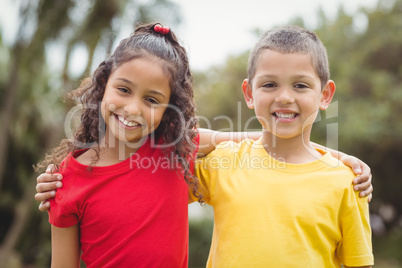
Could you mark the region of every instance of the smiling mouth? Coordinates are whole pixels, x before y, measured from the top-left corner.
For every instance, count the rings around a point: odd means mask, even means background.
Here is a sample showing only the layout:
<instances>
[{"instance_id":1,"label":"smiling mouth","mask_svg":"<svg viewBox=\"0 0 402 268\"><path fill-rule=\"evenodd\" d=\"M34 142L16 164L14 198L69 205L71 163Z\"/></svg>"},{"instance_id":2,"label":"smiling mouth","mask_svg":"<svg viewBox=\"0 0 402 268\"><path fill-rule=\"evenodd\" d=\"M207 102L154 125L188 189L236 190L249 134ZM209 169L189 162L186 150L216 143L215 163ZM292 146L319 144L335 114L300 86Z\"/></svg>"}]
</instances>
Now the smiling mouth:
<instances>
[{"instance_id":1,"label":"smiling mouth","mask_svg":"<svg viewBox=\"0 0 402 268\"><path fill-rule=\"evenodd\" d=\"M141 124L135 121L131 120L130 121L124 118L123 116L119 115L115 115L118 120L126 126L132 127L137 126L141 126Z\"/></svg>"},{"instance_id":2,"label":"smiling mouth","mask_svg":"<svg viewBox=\"0 0 402 268\"><path fill-rule=\"evenodd\" d=\"M296 113L285 113L275 112L271 114L273 115L273 116L279 119L292 119L299 115Z\"/></svg>"}]
</instances>

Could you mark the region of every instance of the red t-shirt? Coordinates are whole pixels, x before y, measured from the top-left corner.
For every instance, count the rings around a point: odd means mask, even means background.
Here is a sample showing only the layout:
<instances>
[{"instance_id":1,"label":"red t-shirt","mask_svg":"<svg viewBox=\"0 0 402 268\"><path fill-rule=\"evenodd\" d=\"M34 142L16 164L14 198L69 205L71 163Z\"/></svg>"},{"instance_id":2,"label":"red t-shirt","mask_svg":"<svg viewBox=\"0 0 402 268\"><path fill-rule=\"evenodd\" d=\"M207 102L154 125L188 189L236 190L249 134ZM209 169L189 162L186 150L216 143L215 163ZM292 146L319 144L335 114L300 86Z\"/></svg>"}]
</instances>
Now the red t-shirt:
<instances>
[{"instance_id":1,"label":"red t-shirt","mask_svg":"<svg viewBox=\"0 0 402 268\"><path fill-rule=\"evenodd\" d=\"M63 187L57 191L56 197L50 200L49 221L52 225L59 227L68 227L79 223L82 258L88 267L187 267L188 261L188 186L176 169L172 169L171 159L176 160L172 154L166 155L159 146L153 145L150 138L128 159L115 165L103 167L95 167L90 171L83 165L78 162L74 158L85 151L79 151L67 160L68 165L60 170L63 177Z\"/></svg>"}]
</instances>

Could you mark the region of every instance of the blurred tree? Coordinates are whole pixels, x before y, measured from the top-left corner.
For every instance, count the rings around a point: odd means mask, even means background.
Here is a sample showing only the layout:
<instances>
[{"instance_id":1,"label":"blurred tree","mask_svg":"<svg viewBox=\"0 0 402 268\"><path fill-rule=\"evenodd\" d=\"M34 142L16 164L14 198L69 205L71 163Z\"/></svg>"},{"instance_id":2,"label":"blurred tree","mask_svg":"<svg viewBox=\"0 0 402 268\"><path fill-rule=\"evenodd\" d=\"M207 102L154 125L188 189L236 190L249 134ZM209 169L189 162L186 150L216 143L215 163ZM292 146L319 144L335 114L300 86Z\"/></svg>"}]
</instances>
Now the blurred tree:
<instances>
[{"instance_id":1,"label":"blurred tree","mask_svg":"<svg viewBox=\"0 0 402 268\"><path fill-rule=\"evenodd\" d=\"M255 130L260 130L261 128L254 116L253 110L248 109L245 103L241 87L243 81L247 76L247 67L248 51L237 56L230 56L222 66L216 66L211 68L204 73L199 73L195 72L194 76L196 92L195 97L197 104L200 123L200 127L209 128L222 131L242 131L246 129L250 131Z\"/></svg>"},{"instance_id":2,"label":"blurred tree","mask_svg":"<svg viewBox=\"0 0 402 268\"><path fill-rule=\"evenodd\" d=\"M329 53L332 76L337 85L337 96L339 108L339 141L340 149L357 156L366 161L372 169L375 192L371 206L374 247L377 256L396 257L402 265L402 197L401 193L402 187L400 158L402 158L402 120L398 119L402 108L402 0L391 1L380 0L374 10L362 9L353 16L349 16L340 10L336 21L328 27L318 29L319 34L327 46ZM323 18L324 24L331 24Z\"/></svg>"},{"instance_id":3,"label":"blurred tree","mask_svg":"<svg viewBox=\"0 0 402 268\"><path fill-rule=\"evenodd\" d=\"M336 21L332 24L322 16L322 27L317 30L328 50L332 76L336 83L338 89L336 95L339 107L339 141L340 149L362 158L371 166L374 177L375 195L372 206L372 212L380 214L384 207L391 207L389 215L380 215L387 232L401 227L402 215L402 181L396 178L400 178L401 168L399 164L402 154L402 121L398 118L401 111L402 93L402 0L391 1L381 0L375 10L361 9L355 16L349 16L340 8Z\"/></svg>"},{"instance_id":4,"label":"blurred tree","mask_svg":"<svg viewBox=\"0 0 402 268\"><path fill-rule=\"evenodd\" d=\"M0 38L0 65L0 95L1 99L0 116L1 120L0 137L0 261L0 267L21 267L23 263L35 264L39 267L49 266L49 247L40 248L49 244L49 229L45 213L39 213L33 205L34 187L37 174L33 174L32 164L37 162L43 155L45 150L55 145L64 131L63 124L66 110L59 100L63 93L62 88L68 90L77 85L77 81L88 74L92 68L94 56L100 50L103 58L109 53L119 34L127 35L134 30L134 25L140 22L149 22L152 18L163 17L162 23L176 24L181 21L176 5L168 0L151 0L147 1L121 0L100 1L92 0L81 1L73 0L35 0L17 2L20 6L19 27L11 46L4 44ZM71 66L74 62L70 57L81 47L87 54L83 71L77 73L76 66ZM51 65L58 61L64 66L61 72L57 72L57 66ZM149 6L164 7L153 12Z\"/></svg>"},{"instance_id":5,"label":"blurred tree","mask_svg":"<svg viewBox=\"0 0 402 268\"><path fill-rule=\"evenodd\" d=\"M211 243L212 232L213 228L213 219L210 217L205 217L205 218L194 220L190 220L189 225L190 240L189 243L189 268L205 267L207 260Z\"/></svg>"}]
</instances>

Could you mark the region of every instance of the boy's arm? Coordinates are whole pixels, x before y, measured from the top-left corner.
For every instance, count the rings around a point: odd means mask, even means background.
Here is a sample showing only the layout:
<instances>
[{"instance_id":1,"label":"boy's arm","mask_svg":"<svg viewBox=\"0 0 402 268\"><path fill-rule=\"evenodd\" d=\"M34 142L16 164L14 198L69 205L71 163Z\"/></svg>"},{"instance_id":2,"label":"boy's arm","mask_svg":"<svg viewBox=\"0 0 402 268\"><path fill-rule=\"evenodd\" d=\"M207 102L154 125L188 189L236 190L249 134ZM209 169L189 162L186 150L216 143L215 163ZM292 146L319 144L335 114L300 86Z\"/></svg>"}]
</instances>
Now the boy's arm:
<instances>
[{"instance_id":1,"label":"boy's arm","mask_svg":"<svg viewBox=\"0 0 402 268\"><path fill-rule=\"evenodd\" d=\"M342 152L331 149L315 143L311 142L314 147L330 152L332 156L338 159L343 162L346 166L350 167L357 176L353 181L355 191L361 191L359 195L361 197L368 196L368 201L370 202L372 198L373 187L371 183L372 179L371 170L369 166L365 163L359 159L353 156L348 155Z\"/></svg>"},{"instance_id":2,"label":"boy's arm","mask_svg":"<svg viewBox=\"0 0 402 268\"><path fill-rule=\"evenodd\" d=\"M353 189L352 185L346 186L341 196L340 205L338 210L339 228L342 239L337 243L336 252L336 256L344 266L355 267L369 267L374 264L374 260L372 244L372 229L370 225L369 204L364 198L359 198L357 193Z\"/></svg>"},{"instance_id":3,"label":"boy's arm","mask_svg":"<svg viewBox=\"0 0 402 268\"><path fill-rule=\"evenodd\" d=\"M37 178L37 180L35 200L41 202L38 209L41 211L46 211L50 208L50 204L47 200L55 196L56 192L55 190L62 187L62 175L54 172L58 171L56 167L52 164L47 167L46 173L40 174Z\"/></svg>"},{"instance_id":4,"label":"boy's arm","mask_svg":"<svg viewBox=\"0 0 402 268\"><path fill-rule=\"evenodd\" d=\"M244 139L250 139L257 140L262 136L262 132L223 132L211 130L210 129L198 128L200 138L199 143L199 149L196 157L202 157L208 154L215 149L218 144L222 142L229 141L239 142Z\"/></svg>"},{"instance_id":5,"label":"boy's arm","mask_svg":"<svg viewBox=\"0 0 402 268\"><path fill-rule=\"evenodd\" d=\"M79 234L79 228L77 223L76 225L69 227L65 228L61 228L51 225L52 256L51 263L51 267L60 268L69 268L80 267L80 257Z\"/></svg>"}]
</instances>

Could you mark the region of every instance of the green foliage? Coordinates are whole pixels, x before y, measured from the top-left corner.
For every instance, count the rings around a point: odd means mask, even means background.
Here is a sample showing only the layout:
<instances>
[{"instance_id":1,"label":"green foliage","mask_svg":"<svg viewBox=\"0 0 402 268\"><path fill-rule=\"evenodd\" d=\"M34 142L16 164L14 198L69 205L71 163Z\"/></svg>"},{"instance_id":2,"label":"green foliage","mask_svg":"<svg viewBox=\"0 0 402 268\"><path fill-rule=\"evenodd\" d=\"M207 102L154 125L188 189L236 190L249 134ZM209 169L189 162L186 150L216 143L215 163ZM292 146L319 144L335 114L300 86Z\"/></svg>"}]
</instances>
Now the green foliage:
<instances>
[{"instance_id":1,"label":"green foliage","mask_svg":"<svg viewBox=\"0 0 402 268\"><path fill-rule=\"evenodd\" d=\"M192 268L201 267L205 267L207 260L208 255L212 237L213 219L205 218L200 220L190 220L189 225L190 240L189 243L189 267Z\"/></svg>"}]
</instances>

